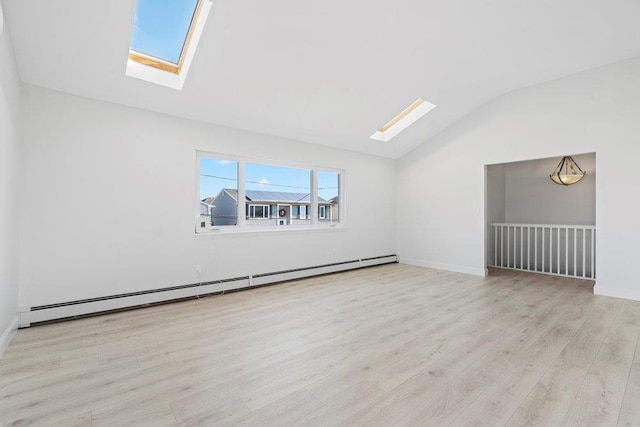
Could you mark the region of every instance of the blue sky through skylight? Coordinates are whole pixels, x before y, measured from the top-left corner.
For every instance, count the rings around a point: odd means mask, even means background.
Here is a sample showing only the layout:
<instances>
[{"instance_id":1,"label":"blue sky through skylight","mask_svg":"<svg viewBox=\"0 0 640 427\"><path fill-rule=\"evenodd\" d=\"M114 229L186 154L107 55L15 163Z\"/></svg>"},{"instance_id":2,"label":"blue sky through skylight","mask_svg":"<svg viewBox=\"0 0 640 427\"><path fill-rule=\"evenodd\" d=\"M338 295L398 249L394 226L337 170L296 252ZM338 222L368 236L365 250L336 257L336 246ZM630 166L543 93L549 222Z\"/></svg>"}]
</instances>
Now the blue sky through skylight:
<instances>
[{"instance_id":1,"label":"blue sky through skylight","mask_svg":"<svg viewBox=\"0 0 640 427\"><path fill-rule=\"evenodd\" d=\"M135 21L131 40L130 49L177 65L185 42L198 0L137 0Z\"/></svg>"}]
</instances>

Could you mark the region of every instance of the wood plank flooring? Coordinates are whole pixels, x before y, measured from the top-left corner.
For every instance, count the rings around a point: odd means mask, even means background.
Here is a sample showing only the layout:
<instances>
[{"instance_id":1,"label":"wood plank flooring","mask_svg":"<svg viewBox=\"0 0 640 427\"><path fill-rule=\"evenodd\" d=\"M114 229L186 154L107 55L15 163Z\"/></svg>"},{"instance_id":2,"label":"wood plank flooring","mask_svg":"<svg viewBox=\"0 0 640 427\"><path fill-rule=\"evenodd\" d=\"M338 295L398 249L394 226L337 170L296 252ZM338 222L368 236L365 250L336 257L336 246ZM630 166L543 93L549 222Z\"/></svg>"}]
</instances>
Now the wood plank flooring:
<instances>
[{"instance_id":1,"label":"wood plank flooring","mask_svg":"<svg viewBox=\"0 0 640 427\"><path fill-rule=\"evenodd\" d=\"M578 425L583 426L640 425L640 302L594 296L589 281L495 269L485 278L396 264L392 264L240 292L20 330L0 362L0 425L124 426L269 425L381 425L479 425Z\"/></svg>"}]
</instances>

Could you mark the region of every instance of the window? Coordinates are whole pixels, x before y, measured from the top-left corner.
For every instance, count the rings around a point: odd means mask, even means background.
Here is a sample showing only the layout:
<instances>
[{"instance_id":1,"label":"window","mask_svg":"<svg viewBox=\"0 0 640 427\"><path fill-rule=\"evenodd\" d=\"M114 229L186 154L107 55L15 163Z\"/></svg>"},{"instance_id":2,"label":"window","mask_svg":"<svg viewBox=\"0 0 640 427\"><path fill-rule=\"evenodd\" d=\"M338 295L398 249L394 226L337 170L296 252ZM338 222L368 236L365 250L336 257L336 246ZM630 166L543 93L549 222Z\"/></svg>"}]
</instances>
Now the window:
<instances>
[{"instance_id":1,"label":"window","mask_svg":"<svg viewBox=\"0 0 640 427\"><path fill-rule=\"evenodd\" d=\"M165 0L161 2L154 0L136 0L136 13L130 47L130 58L148 65L178 74L184 58L183 54L188 46L189 37L193 30L193 23L197 18L199 0Z\"/></svg>"},{"instance_id":2,"label":"window","mask_svg":"<svg viewBox=\"0 0 640 427\"><path fill-rule=\"evenodd\" d=\"M306 227L334 225L340 221L341 172L252 162L198 152L198 212L196 231L199 233L224 229L236 228L240 230L261 227L271 227L276 228L301 226ZM201 224L208 219L210 224L206 227Z\"/></svg>"},{"instance_id":3,"label":"window","mask_svg":"<svg viewBox=\"0 0 640 427\"><path fill-rule=\"evenodd\" d=\"M420 98L408 107L374 133L370 138L378 141L387 142L411 125L420 118L437 106Z\"/></svg>"},{"instance_id":4,"label":"window","mask_svg":"<svg viewBox=\"0 0 640 427\"><path fill-rule=\"evenodd\" d=\"M267 221L253 221L248 225L257 226L290 225L311 225L311 220L296 218L293 214L294 206L311 202L311 171L307 169L295 168L257 163L247 162L245 168L245 191L247 202L260 202L274 206L277 210L271 214L272 219Z\"/></svg>"},{"instance_id":5,"label":"window","mask_svg":"<svg viewBox=\"0 0 640 427\"><path fill-rule=\"evenodd\" d=\"M204 23L211 7L211 0L137 0L126 73L127 75L179 90L182 86L200 37Z\"/></svg>"},{"instance_id":6,"label":"window","mask_svg":"<svg viewBox=\"0 0 640 427\"><path fill-rule=\"evenodd\" d=\"M248 217L251 218L268 218L269 216L269 206L267 205L248 205Z\"/></svg>"},{"instance_id":7,"label":"window","mask_svg":"<svg viewBox=\"0 0 640 427\"><path fill-rule=\"evenodd\" d=\"M319 208L319 219L326 219L326 206L324 205L320 205Z\"/></svg>"},{"instance_id":8,"label":"window","mask_svg":"<svg viewBox=\"0 0 640 427\"><path fill-rule=\"evenodd\" d=\"M237 215L238 205L237 201L238 187L237 172L238 174L238 162L236 161L206 157L200 157L199 162L200 172L199 187L199 196L201 203L207 205L210 212L211 222L213 227L226 226L233 226L237 225Z\"/></svg>"},{"instance_id":9,"label":"window","mask_svg":"<svg viewBox=\"0 0 640 427\"><path fill-rule=\"evenodd\" d=\"M318 174L318 197L319 203L325 203L318 206L323 208L324 214L319 214L319 218L327 221L331 223L340 223L340 195L339 191L340 185L340 174L335 172L319 171Z\"/></svg>"}]
</instances>

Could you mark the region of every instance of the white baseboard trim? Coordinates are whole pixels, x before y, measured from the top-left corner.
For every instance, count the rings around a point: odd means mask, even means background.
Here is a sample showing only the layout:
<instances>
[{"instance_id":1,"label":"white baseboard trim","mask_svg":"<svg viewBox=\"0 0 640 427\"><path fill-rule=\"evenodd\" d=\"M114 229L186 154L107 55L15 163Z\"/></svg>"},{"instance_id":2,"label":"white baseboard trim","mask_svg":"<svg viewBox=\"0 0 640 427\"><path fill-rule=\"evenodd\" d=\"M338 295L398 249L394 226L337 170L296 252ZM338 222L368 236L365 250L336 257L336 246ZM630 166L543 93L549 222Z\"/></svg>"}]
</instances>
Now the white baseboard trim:
<instances>
[{"instance_id":1,"label":"white baseboard trim","mask_svg":"<svg viewBox=\"0 0 640 427\"><path fill-rule=\"evenodd\" d=\"M488 269L484 269L441 263L415 259L409 258L400 257L399 262L401 263L418 266L440 270L448 271L484 277L488 276Z\"/></svg>"},{"instance_id":2,"label":"white baseboard trim","mask_svg":"<svg viewBox=\"0 0 640 427\"><path fill-rule=\"evenodd\" d=\"M45 322L62 319L67 319L116 310L138 307L207 295L252 288L291 280L372 266L398 262L395 254L346 261L323 265L313 266L283 271L272 272L214 281L115 295L106 296L75 301L70 301L26 308L19 313L19 327L27 327L34 323Z\"/></svg>"},{"instance_id":3,"label":"white baseboard trim","mask_svg":"<svg viewBox=\"0 0 640 427\"><path fill-rule=\"evenodd\" d=\"M0 337L0 360L4 353L17 333L18 320L18 316L16 315L7 327Z\"/></svg>"},{"instance_id":4,"label":"white baseboard trim","mask_svg":"<svg viewBox=\"0 0 640 427\"><path fill-rule=\"evenodd\" d=\"M595 295L603 296L620 298L624 299L640 301L640 290L618 289L604 288L598 285L597 280L593 290Z\"/></svg>"}]
</instances>

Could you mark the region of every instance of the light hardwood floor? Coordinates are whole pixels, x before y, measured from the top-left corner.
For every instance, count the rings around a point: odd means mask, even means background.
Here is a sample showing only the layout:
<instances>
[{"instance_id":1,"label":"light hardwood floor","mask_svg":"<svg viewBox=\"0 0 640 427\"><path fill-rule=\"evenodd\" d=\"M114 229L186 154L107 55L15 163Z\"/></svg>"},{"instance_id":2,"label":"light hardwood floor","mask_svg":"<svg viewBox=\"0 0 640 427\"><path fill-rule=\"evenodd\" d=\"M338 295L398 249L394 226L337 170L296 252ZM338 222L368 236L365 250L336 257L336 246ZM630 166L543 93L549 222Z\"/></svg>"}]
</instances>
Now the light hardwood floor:
<instances>
[{"instance_id":1,"label":"light hardwood floor","mask_svg":"<svg viewBox=\"0 0 640 427\"><path fill-rule=\"evenodd\" d=\"M640 425L640 303L592 295L593 282L494 269L488 279L398 264L393 264L223 295L21 330L0 362L0 425L128 425L382 425L542 425Z\"/></svg>"}]
</instances>

